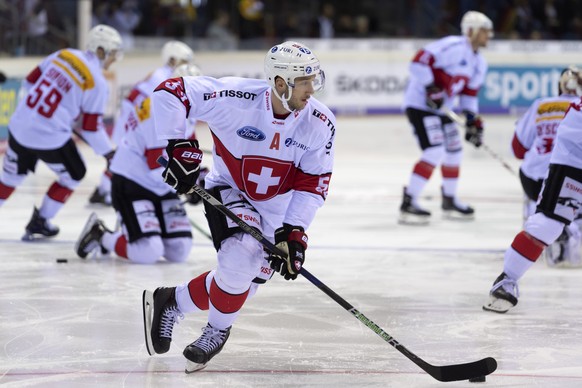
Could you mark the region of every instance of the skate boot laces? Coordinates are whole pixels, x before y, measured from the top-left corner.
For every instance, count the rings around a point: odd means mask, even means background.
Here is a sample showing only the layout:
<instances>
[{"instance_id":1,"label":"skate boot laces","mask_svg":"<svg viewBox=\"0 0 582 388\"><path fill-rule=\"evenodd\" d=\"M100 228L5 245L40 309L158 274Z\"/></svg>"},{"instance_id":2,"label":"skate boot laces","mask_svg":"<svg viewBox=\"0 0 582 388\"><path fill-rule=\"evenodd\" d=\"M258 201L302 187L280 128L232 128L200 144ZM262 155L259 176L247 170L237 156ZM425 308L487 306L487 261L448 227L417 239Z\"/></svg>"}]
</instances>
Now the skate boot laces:
<instances>
[{"instance_id":1,"label":"skate boot laces","mask_svg":"<svg viewBox=\"0 0 582 388\"><path fill-rule=\"evenodd\" d=\"M172 339L172 333L174 324L180 323L178 319L184 319L184 314L174 305L173 305L166 308L163 313L160 319L159 332L159 336L165 338Z\"/></svg>"},{"instance_id":2,"label":"skate boot laces","mask_svg":"<svg viewBox=\"0 0 582 388\"><path fill-rule=\"evenodd\" d=\"M203 335L195 341L194 341L193 345L199 348L208 354L212 353L214 349L218 348L222 345L226 338L228 333L228 329L222 330L216 329L209 325L205 326L207 327L202 328Z\"/></svg>"},{"instance_id":3,"label":"skate boot laces","mask_svg":"<svg viewBox=\"0 0 582 388\"><path fill-rule=\"evenodd\" d=\"M505 291L519 299L519 290L518 285L516 281L505 276L503 279L498 282L492 287L491 292L493 292L500 288Z\"/></svg>"}]
</instances>

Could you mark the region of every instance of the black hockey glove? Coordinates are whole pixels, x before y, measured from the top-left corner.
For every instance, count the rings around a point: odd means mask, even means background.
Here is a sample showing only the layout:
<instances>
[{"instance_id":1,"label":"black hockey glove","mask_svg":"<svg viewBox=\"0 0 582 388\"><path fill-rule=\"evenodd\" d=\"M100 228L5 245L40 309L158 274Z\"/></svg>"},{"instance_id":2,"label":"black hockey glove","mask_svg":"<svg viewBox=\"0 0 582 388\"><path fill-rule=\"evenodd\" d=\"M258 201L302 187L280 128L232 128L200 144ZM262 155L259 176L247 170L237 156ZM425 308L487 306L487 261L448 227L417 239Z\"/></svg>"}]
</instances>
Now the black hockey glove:
<instances>
[{"instance_id":1,"label":"black hockey glove","mask_svg":"<svg viewBox=\"0 0 582 388\"><path fill-rule=\"evenodd\" d=\"M445 95L445 91L434 84L431 84L426 87L426 102L427 106L433 109L438 110L442 105L444 101Z\"/></svg>"},{"instance_id":2,"label":"black hockey glove","mask_svg":"<svg viewBox=\"0 0 582 388\"><path fill-rule=\"evenodd\" d=\"M268 259L271 268L278 272L287 280L295 280L305 260L305 251L307 248L308 239L302 227L283 224L283 227L278 228L275 232L275 243L277 247L287 254L286 258L281 257L271 253Z\"/></svg>"},{"instance_id":3,"label":"black hockey glove","mask_svg":"<svg viewBox=\"0 0 582 388\"><path fill-rule=\"evenodd\" d=\"M192 205L196 205L200 203L202 199L197 193L193 192L189 194L185 194L187 202ZM201 167L199 176L197 180L197 185L198 185L203 188L204 188L205 180L206 175L209 173L209 169L206 167Z\"/></svg>"},{"instance_id":4,"label":"black hockey glove","mask_svg":"<svg viewBox=\"0 0 582 388\"><path fill-rule=\"evenodd\" d=\"M484 127L483 129L483 123L481 117L465 110L466 118L466 127L465 140L473 144L477 148L482 145Z\"/></svg>"},{"instance_id":5,"label":"black hockey glove","mask_svg":"<svg viewBox=\"0 0 582 388\"><path fill-rule=\"evenodd\" d=\"M198 147L198 141L182 139L177 140L169 140L166 149L169 158L168 163L162 174L164 181L176 190L177 194L187 194L192 193L193 188L196 183L200 173L200 165L202 158L202 152Z\"/></svg>"}]
</instances>

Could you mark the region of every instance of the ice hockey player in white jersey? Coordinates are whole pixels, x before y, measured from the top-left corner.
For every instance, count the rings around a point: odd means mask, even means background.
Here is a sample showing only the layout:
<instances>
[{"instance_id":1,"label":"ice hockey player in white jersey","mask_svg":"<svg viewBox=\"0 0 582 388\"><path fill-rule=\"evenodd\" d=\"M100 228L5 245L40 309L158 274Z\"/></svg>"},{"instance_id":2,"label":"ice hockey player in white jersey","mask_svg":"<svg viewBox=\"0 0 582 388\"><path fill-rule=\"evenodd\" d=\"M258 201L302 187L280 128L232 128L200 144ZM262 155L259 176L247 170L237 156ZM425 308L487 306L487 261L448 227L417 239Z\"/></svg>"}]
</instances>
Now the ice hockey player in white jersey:
<instances>
[{"instance_id":1,"label":"ice hockey player in white jersey","mask_svg":"<svg viewBox=\"0 0 582 388\"><path fill-rule=\"evenodd\" d=\"M495 280L489 294L489 301L483 306L484 310L500 313L504 313L516 305L519 297L518 282L533 265L546 247L558 239L566 226L573 222L582 202L582 101L572 104L557 129L557 134L554 147L550 157L550 163L547 177L544 182L538 202L536 213L530 216L525 223L523 230L516 235L510 247L505 251L503 271Z\"/></svg>"},{"instance_id":2,"label":"ice hockey player in white jersey","mask_svg":"<svg viewBox=\"0 0 582 388\"><path fill-rule=\"evenodd\" d=\"M144 100L150 97L156 87L164 80L172 77L173 71L180 65L194 63L194 54L191 48L181 41L172 40L165 43L161 50L161 54L163 65L152 72L144 79L138 82L121 102L118 117L116 118L112 133L112 139L114 144L118 144L127 131L128 116L134 112L136 108L140 106ZM93 192L89 199L89 203L111 206L111 172L106 169L103 174L98 185Z\"/></svg>"},{"instance_id":3,"label":"ice hockey player in white jersey","mask_svg":"<svg viewBox=\"0 0 582 388\"><path fill-rule=\"evenodd\" d=\"M331 176L334 156L335 116L326 106L313 97L314 92L323 87L324 75L319 61L309 48L300 43L288 41L270 48L265 57L266 81L232 77L217 79L206 77L187 77L167 80L159 86L153 96L156 128L160 136L168 140L167 153L170 159L163 174L167 183L176 188L179 193L191 191L194 184L202 155L196 142L185 139L183 117L191 117L207 122L214 141L213 166L205 181L205 188L245 222L262 233L288 254L288 259L266 254L261 244L213 207L205 203L206 214L217 254L217 267L177 287L161 287L143 294L146 338L149 354L166 353L170 347L173 326L177 318L184 314L203 310L208 311L208 322L201 336L185 348L186 371L191 372L203 368L209 360L221 351L244 304L255 293L258 286L271 278L274 270L289 280L296 279L304 261L307 244L306 231L326 197Z\"/></svg>"},{"instance_id":4,"label":"ice hockey player in white jersey","mask_svg":"<svg viewBox=\"0 0 582 388\"><path fill-rule=\"evenodd\" d=\"M101 71L115 62L121 53L122 40L118 32L110 26L97 25L88 33L88 43L86 51L69 48L60 50L47 56L25 79L27 93L19 103L9 122L8 148L4 159L3 170L0 176L0 207L21 183L30 171L34 173L38 160L42 161L57 175L57 179L49 188L42 201L40 208L35 207L30 221L27 225L23 240L31 240L39 236L51 237L58 234L59 228L50 222L71 195L86 173L86 167L72 137L74 123L80 115L80 136L92 147L95 152L109 160L113 153L113 148L103 126L102 117L108 96L108 85Z\"/></svg>"},{"instance_id":5,"label":"ice hockey player in white jersey","mask_svg":"<svg viewBox=\"0 0 582 388\"><path fill-rule=\"evenodd\" d=\"M580 85L582 81L579 69L574 66L571 66L562 70L558 84L558 96L540 98L535 100L522 117L517 122L511 148L516 158L523 160L519 173L521 182L526 198L524 209L524 219L535 213L536 203L544 180L547 174L550 158L559 124L572 103L579 101L582 94ZM578 222L572 222L564 230L561 236L543 252L548 266L581 266L580 247L580 232Z\"/></svg>"},{"instance_id":6,"label":"ice hockey player in white jersey","mask_svg":"<svg viewBox=\"0 0 582 388\"><path fill-rule=\"evenodd\" d=\"M409 80L405 92L403 107L413 130L422 153L419 160L415 163L407 185L404 189L400 212L399 222L406 224L428 224L431 213L419 205L418 201L421 194L436 168L440 165L442 176L442 199L441 208L446 218L461 219L471 219L474 215L474 208L457 200L457 189L462 157L462 138L456 125L441 108L452 109L458 98L459 108L466 114L466 127L465 140L478 147L482 144L483 124L479 111L477 94L484 81L488 66L479 49L487 46L489 40L493 35L493 25L490 19L480 12L470 11L463 15L461 23L462 36L447 36L427 45L416 54L409 67Z\"/></svg>"},{"instance_id":7,"label":"ice hockey player in white jersey","mask_svg":"<svg viewBox=\"0 0 582 388\"><path fill-rule=\"evenodd\" d=\"M75 246L75 251L81 258L85 258L91 253L114 252L120 258L139 264L152 264L163 258L171 262L184 262L188 257L192 244L191 226L184 207L175 190L165 183L161 175L162 169L157 162L158 157L165 154L166 140L158 138L155 128L150 96L145 98L126 118L126 133L120 141L110 165L112 176L112 201L122 228L114 231L107 228L102 220L95 213L91 214L79 236ZM175 69L172 76L177 77L201 75L200 69L196 65L183 64ZM186 135L191 139L197 121L183 117L187 122Z\"/></svg>"}]
</instances>

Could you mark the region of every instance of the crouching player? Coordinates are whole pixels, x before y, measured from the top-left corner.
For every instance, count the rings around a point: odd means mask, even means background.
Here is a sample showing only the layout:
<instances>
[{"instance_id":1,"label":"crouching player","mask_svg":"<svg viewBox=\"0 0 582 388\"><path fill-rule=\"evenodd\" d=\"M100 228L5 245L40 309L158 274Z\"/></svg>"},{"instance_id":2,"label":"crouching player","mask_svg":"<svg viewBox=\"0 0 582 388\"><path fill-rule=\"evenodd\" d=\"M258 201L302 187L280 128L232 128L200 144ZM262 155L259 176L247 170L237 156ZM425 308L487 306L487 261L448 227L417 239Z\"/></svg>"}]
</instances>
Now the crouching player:
<instances>
[{"instance_id":1,"label":"crouching player","mask_svg":"<svg viewBox=\"0 0 582 388\"><path fill-rule=\"evenodd\" d=\"M148 97L127 116L127 132L120 143L110 166L112 174L112 203L122 227L115 231L109 230L96 214L92 213L80 235L75 247L76 253L82 258L86 258L92 251L115 252L118 257L137 263L146 264L154 263L162 257L171 262L183 262L188 257L192 244L191 226L184 207L175 191L162 180L161 169L156 159L163 154L167 142L158 138L155 130L150 97ZM199 69L194 65L183 64L174 71L174 77L201 75ZM188 122L189 133L193 132L195 121Z\"/></svg>"}]
</instances>

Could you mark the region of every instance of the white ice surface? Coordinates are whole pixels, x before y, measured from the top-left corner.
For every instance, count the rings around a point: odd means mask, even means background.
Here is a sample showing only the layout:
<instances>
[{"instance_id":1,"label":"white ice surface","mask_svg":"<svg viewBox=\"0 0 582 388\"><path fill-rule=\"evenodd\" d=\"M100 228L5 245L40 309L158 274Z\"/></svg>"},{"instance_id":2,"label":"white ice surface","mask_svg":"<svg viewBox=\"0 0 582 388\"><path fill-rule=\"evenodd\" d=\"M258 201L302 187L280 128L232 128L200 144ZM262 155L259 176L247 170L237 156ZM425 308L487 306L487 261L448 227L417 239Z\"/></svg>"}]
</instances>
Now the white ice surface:
<instances>
[{"instance_id":1,"label":"white ice surface","mask_svg":"<svg viewBox=\"0 0 582 388\"><path fill-rule=\"evenodd\" d=\"M215 266L215 253L209 241L195 230L195 245L186 264L132 265L110 257L98 260L76 259L72 246L91 211L95 210L113 227L115 218L112 210L85 205L105 164L86 147L81 148L88 164L88 175L53 222L61 227L61 233L51 241L26 243L19 241L33 209L54 178L42 163L35 175L31 175L0 210L0 386L13 387L335 387L475 387L470 382L441 383L433 379L305 279L287 283L277 275L246 304L222 353L204 371L186 376L182 349L197 337L206 322L206 314L192 314L175 327L173 345L166 355L148 357L142 335L141 290L179 284ZM480 310L493 281L502 270L503 252L521 227L522 194L519 180L485 151L466 146L459 195L476 208L476 219L471 222L453 222L440 219L440 173L437 169L420 202L434 212L430 227L411 227L396 224L403 184L419 154L406 121L400 116L338 118L336 164L326 205L320 210L309 232L310 240L306 264L308 270L419 357L434 365L462 363L490 356L496 358L500 368L487 378L486 387L582 387L582 271L550 269L540 260L520 282L521 294L518 306L503 316ZM517 171L519 165L508 152L515 117L491 116L486 117L486 143ZM191 219L205 227L201 206L187 208ZM211 146L207 129L198 130L203 148ZM56 264L56 258L68 258L68 264Z\"/></svg>"}]
</instances>

